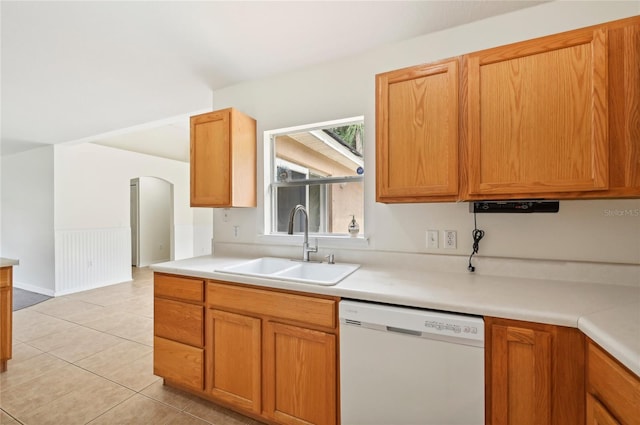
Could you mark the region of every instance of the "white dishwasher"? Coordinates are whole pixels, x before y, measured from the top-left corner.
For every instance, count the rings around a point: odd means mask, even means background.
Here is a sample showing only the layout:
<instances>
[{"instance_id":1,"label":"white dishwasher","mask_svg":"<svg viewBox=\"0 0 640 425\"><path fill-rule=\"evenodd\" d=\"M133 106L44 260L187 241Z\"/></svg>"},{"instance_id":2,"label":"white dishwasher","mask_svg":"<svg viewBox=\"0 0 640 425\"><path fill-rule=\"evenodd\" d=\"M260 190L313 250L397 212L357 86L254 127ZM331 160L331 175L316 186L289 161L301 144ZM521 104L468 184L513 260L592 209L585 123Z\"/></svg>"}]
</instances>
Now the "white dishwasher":
<instances>
[{"instance_id":1,"label":"white dishwasher","mask_svg":"<svg viewBox=\"0 0 640 425\"><path fill-rule=\"evenodd\" d=\"M341 425L484 425L484 320L480 317L454 314L435 311L348 300L342 300L339 305L340 327L340 365Z\"/></svg>"}]
</instances>

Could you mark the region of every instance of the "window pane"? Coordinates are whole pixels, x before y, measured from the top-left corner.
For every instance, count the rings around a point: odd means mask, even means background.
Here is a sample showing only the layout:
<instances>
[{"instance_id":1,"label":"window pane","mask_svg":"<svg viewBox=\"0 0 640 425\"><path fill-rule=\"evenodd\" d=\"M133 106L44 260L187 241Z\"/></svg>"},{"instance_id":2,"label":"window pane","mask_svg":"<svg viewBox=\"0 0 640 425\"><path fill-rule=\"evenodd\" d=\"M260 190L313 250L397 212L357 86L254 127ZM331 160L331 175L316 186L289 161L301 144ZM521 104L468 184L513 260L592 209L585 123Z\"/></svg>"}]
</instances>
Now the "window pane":
<instances>
[{"instance_id":1,"label":"window pane","mask_svg":"<svg viewBox=\"0 0 640 425\"><path fill-rule=\"evenodd\" d=\"M364 233L364 197L363 182L354 182L350 183L329 184L287 187L277 187L277 232L287 232L290 212L297 204L304 205L309 215L309 232L324 234L348 234L348 227L353 215L360 226L360 232ZM294 232L302 232L304 223L303 215L299 212L294 223ZM308 205L306 201L308 189Z\"/></svg>"},{"instance_id":2,"label":"window pane","mask_svg":"<svg viewBox=\"0 0 640 425\"><path fill-rule=\"evenodd\" d=\"M300 186L298 187L281 187L277 188L277 193L276 197L277 201L276 209L277 217L277 232L288 232L288 224L290 212L297 204L306 205L306 186ZM299 212L294 223L294 231L301 231L303 224L303 217Z\"/></svg>"},{"instance_id":3,"label":"window pane","mask_svg":"<svg viewBox=\"0 0 640 425\"><path fill-rule=\"evenodd\" d=\"M360 226L360 234L364 233L364 182L353 182L351 183L343 183L326 185L329 192L328 201L330 205L327 217L330 222L330 226L327 233L340 234L348 234L348 227L353 215Z\"/></svg>"},{"instance_id":4,"label":"window pane","mask_svg":"<svg viewBox=\"0 0 640 425\"><path fill-rule=\"evenodd\" d=\"M363 135L364 125L362 120L343 121L338 125L332 125L301 127L281 133L275 131L271 133L272 153L271 164L273 175L271 181L271 210L273 227L270 232L287 233L290 211L298 204L305 206L309 216L309 233L347 235L349 224L353 215L360 226L361 232L364 232L364 199L363 186L364 178ZM303 231L303 216L299 213L294 223L294 232Z\"/></svg>"}]
</instances>

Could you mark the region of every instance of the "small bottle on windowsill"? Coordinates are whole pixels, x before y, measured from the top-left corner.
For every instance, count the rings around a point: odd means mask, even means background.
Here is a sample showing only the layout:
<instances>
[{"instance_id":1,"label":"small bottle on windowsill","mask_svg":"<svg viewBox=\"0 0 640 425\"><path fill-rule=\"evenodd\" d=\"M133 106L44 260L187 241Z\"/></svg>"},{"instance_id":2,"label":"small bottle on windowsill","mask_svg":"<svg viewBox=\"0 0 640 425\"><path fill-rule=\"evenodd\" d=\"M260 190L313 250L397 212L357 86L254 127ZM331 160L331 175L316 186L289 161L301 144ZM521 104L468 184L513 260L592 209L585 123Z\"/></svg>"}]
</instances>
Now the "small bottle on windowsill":
<instances>
[{"instance_id":1,"label":"small bottle on windowsill","mask_svg":"<svg viewBox=\"0 0 640 425\"><path fill-rule=\"evenodd\" d=\"M359 225L356 221L354 215L352 215L352 219L348 226L348 231L351 237L357 237L357 236L359 232Z\"/></svg>"}]
</instances>

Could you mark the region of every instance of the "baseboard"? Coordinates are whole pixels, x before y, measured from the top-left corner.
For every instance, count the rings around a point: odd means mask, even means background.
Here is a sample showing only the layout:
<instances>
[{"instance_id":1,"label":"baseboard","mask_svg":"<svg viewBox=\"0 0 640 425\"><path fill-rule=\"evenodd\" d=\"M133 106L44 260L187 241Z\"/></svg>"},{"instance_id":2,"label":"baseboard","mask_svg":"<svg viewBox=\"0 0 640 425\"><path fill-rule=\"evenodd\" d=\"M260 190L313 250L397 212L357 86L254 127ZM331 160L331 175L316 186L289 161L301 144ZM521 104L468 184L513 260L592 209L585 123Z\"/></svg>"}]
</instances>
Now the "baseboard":
<instances>
[{"instance_id":1,"label":"baseboard","mask_svg":"<svg viewBox=\"0 0 640 425\"><path fill-rule=\"evenodd\" d=\"M37 286L20 282L13 280L13 287L40 294L45 295L51 297L55 297L55 291Z\"/></svg>"},{"instance_id":2,"label":"baseboard","mask_svg":"<svg viewBox=\"0 0 640 425\"><path fill-rule=\"evenodd\" d=\"M131 274L128 275L130 276L112 281L107 281L81 287L76 287L59 291L56 291L54 296L62 296L85 291L99 288L113 285L128 282L132 280Z\"/></svg>"}]
</instances>

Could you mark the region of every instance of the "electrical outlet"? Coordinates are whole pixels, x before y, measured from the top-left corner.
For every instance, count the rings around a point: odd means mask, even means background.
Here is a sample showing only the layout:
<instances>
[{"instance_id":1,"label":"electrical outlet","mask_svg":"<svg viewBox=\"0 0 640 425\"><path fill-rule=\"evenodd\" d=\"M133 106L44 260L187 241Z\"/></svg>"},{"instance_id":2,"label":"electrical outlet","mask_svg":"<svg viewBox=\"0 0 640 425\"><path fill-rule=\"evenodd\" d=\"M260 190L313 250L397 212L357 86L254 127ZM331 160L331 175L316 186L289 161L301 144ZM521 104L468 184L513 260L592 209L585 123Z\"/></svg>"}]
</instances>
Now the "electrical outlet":
<instances>
[{"instance_id":1,"label":"electrical outlet","mask_svg":"<svg viewBox=\"0 0 640 425\"><path fill-rule=\"evenodd\" d=\"M457 249L457 232L454 230L444 230L444 248L447 249Z\"/></svg>"},{"instance_id":2,"label":"electrical outlet","mask_svg":"<svg viewBox=\"0 0 640 425\"><path fill-rule=\"evenodd\" d=\"M227 208L223 210L223 218L222 216L223 222L229 222L230 220L230 209Z\"/></svg>"},{"instance_id":3,"label":"electrical outlet","mask_svg":"<svg viewBox=\"0 0 640 425\"><path fill-rule=\"evenodd\" d=\"M426 235L426 247L429 249L437 249L439 246L439 231L437 230L427 230Z\"/></svg>"}]
</instances>

